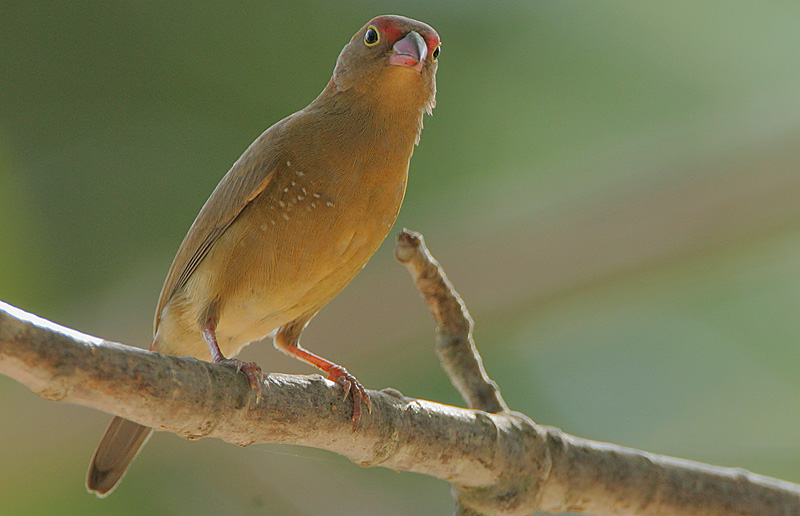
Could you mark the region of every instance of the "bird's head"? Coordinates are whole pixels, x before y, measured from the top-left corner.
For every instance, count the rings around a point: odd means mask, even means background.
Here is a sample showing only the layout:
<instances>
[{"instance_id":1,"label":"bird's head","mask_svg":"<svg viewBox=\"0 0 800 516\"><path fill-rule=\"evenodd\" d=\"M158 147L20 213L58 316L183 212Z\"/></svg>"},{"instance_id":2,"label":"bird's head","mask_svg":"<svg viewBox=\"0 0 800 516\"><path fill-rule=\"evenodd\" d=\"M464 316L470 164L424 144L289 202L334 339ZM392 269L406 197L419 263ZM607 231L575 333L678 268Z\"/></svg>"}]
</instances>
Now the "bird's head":
<instances>
[{"instance_id":1,"label":"bird's head","mask_svg":"<svg viewBox=\"0 0 800 516\"><path fill-rule=\"evenodd\" d=\"M429 114L435 103L436 84L435 79L441 45L439 34L427 24L401 16L385 15L372 19L356 33L339 55L331 84L339 91L349 90L387 102L405 104L412 108L425 109Z\"/></svg>"}]
</instances>

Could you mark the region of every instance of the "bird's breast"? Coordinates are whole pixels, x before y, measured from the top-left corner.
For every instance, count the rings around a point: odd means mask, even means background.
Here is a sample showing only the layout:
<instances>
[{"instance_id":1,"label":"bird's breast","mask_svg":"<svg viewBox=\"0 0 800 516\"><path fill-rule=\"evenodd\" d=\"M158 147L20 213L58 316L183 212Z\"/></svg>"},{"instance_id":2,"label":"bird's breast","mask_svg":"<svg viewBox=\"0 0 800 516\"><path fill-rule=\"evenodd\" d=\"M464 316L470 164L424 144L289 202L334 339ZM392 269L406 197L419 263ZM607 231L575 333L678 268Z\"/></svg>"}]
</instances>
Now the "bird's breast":
<instances>
[{"instance_id":1,"label":"bird's breast","mask_svg":"<svg viewBox=\"0 0 800 516\"><path fill-rule=\"evenodd\" d=\"M397 216L405 192L408 161L376 170L371 165L343 170L315 168L298 160L287 159L269 187L248 205L223 238L239 239L219 247L229 249L226 266L227 273L219 275L213 290L224 293L218 335L230 334L233 341L247 341L262 337L280 326L305 315L312 315L343 289L363 267L387 235Z\"/></svg>"}]
</instances>

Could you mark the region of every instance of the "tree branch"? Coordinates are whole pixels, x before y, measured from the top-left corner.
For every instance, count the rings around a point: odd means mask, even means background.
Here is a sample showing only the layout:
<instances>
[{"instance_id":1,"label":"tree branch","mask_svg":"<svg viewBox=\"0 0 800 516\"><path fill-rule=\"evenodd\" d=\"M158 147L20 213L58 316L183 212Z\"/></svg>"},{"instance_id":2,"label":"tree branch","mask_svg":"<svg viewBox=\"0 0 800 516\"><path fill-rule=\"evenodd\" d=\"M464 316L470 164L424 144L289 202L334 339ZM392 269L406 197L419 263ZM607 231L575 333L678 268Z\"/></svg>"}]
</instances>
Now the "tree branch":
<instances>
[{"instance_id":1,"label":"tree branch","mask_svg":"<svg viewBox=\"0 0 800 516\"><path fill-rule=\"evenodd\" d=\"M407 267L438 321L439 355L453 382L470 405L487 411L464 409L406 397L394 390L368 391L373 403L373 414L364 414L358 428L353 432L340 387L317 375L308 377L271 374L265 380L263 401L258 405L245 377L230 367L155 353L86 336L0 302L0 371L26 385L43 398L85 405L188 438L215 437L243 446L255 443L284 443L305 445L334 451L363 466L381 466L400 471L414 471L450 481L458 503L457 515L530 515L537 509L553 513L568 511L600 515L761 516L800 515L800 486L736 469L719 468L569 436L554 428L537 425L524 415L508 411L496 385L487 377L471 337L472 323L464 305L418 234L403 232L399 239L397 256Z\"/></svg>"},{"instance_id":2,"label":"tree branch","mask_svg":"<svg viewBox=\"0 0 800 516\"><path fill-rule=\"evenodd\" d=\"M423 236L419 233L405 229L398 235L395 253L396 259L407 268L417 288L428 305L437 323L437 345L436 350L442 365L454 385L470 408L496 413L508 411L508 407L502 397L496 384L488 377L472 337L474 323L463 301L449 280L441 267L426 248Z\"/></svg>"}]
</instances>

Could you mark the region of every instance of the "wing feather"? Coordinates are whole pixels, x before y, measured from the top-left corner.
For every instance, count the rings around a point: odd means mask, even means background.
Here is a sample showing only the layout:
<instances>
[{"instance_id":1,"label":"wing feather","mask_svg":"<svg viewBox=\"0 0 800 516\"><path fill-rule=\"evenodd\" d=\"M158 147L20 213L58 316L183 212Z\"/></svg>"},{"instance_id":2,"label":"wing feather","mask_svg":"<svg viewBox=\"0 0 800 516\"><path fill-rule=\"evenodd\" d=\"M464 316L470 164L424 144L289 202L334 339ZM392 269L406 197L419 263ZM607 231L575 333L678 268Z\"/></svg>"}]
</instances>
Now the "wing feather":
<instances>
[{"instance_id":1,"label":"wing feather","mask_svg":"<svg viewBox=\"0 0 800 516\"><path fill-rule=\"evenodd\" d=\"M218 184L194 221L177 252L167 276L159 298L154 324L154 335L158 330L161 314L168 302L181 290L202 261L214 245L247 205L261 193L272 180L275 170L275 164L279 162L278 139L286 118L271 127L255 140Z\"/></svg>"}]
</instances>

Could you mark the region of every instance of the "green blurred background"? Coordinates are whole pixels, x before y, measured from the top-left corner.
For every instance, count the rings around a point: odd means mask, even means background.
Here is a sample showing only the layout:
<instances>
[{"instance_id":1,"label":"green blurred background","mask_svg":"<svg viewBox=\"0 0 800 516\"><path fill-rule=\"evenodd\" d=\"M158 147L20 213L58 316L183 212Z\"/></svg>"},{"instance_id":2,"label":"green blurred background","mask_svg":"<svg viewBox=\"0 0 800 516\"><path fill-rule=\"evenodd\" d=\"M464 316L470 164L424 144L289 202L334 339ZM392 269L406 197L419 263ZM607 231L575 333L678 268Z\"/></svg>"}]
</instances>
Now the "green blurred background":
<instances>
[{"instance_id":1,"label":"green blurred background","mask_svg":"<svg viewBox=\"0 0 800 516\"><path fill-rule=\"evenodd\" d=\"M552 2L383 1L319 2L0 2L0 299L82 331L146 348L149 344L152 314L163 278L186 229L221 176L254 138L275 121L307 104L325 86L341 46L371 16L392 12L422 19L438 29L444 43L440 60L438 105L412 161L410 187L397 225L420 230L471 308L485 365L513 408L576 435L800 481L800 47L800 2ZM101 501L83 491L85 468L109 416L85 408L45 401L8 378L0 377L0 515L113 514L405 515L450 514L452 504L446 483L425 477L354 466L338 456L309 449L260 445L242 449L211 439L189 442L170 434L156 434L114 496ZM304 335L306 346L347 366L369 388L395 387L407 395L461 405L433 354L433 323L387 242L359 277L317 317ZM269 370L307 374L312 370L275 352L269 342L249 346L242 355Z\"/></svg>"}]
</instances>

